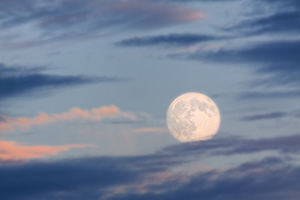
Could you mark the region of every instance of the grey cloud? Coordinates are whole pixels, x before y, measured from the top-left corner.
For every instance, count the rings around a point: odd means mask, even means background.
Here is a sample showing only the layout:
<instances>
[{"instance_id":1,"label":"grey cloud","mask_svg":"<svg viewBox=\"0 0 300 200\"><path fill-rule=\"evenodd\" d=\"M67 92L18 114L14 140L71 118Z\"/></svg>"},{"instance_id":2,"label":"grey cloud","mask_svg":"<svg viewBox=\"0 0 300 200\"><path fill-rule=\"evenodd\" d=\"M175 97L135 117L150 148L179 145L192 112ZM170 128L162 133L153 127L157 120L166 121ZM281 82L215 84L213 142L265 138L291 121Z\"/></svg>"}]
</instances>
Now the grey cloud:
<instances>
[{"instance_id":1,"label":"grey cloud","mask_svg":"<svg viewBox=\"0 0 300 200\"><path fill-rule=\"evenodd\" d=\"M300 116L300 110L298 109L299 110L295 110L288 112L283 112L281 111L268 113L252 115L243 117L240 119L243 121L248 121L246 122L252 121L256 121L272 119L278 119L288 117L299 118Z\"/></svg>"},{"instance_id":2,"label":"grey cloud","mask_svg":"<svg viewBox=\"0 0 300 200\"><path fill-rule=\"evenodd\" d=\"M218 138L211 140L203 142L187 144L171 146L165 148L162 152L166 154L182 156L191 155L202 155L206 153L209 153L213 155L226 155L247 154L273 150L274 152L281 153L298 154L300 151L300 135L296 135L284 136L271 138L251 139L245 139L237 137Z\"/></svg>"},{"instance_id":3,"label":"grey cloud","mask_svg":"<svg viewBox=\"0 0 300 200\"><path fill-rule=\"evenodd\" d=\"M197 174L190 177L186 183L166 182L158 186L161 192L155 192L155 188L142 194L131 192L131 194L126 194L122 196L117 196L111 200L125 200L129 199L133 200L154 199L169 199L180 200L185 199L196 200L200 197L204 199L217 200L225 200L240 199L251 200L256 199L260 200L269 199L279 200L284 199L296 199L299 194L300 183L296 177L298 177L300 173L300 169L297 167L283 166L284 161L277 158L268 158L260 161L250 163L246 163L242 165L223 172L213 171ZM176 185L175 189L171 189L175 186Z\"/></svg>"},{"instance_id":4,"label":"grey cloud","mask_svg":"<svg viewBox=\"0 0 300 200\"><path fill-rule=\"evenodd\" d=\"M176 2L185 3L194 2L198 2L202 3L200 2L211 3L216 3L223 2L221 3L227 2L240 1L238 0L163 0L165 1Z\"/></svg>"},{"instance_id":5,"label":"grey cloud","mask_svg":"<svg viewBox=\"0 0 300 200\"><path fill-rule=\"evenodd\" d=\"M300 50L300 41L286 41L282 41L268 42L256 43L243 47L234 50L230 49L223 48L218 51L214 52L207 52L199 51L195 53L179 54L170 55L171 58L191 59L196 60L204 60L218 62L246 63L251 63L255 71L260 74L265 74L272 75L268 77L270 78L261 79L252 84L252 86L259 85L265 85L269 86L278 85L292 85L296 86L299 82L300 70L298 64L300 61L300 57L297 55Z\"/></svg>"},{"instance_id":6,"label":"grey cloud","mask_svg":"<svg viewBox=\"0 0 300 200\"><path fill-rule=\"evenodd\" d=\"M0 194L1 199L22 199L27 200L35 198L40 199L97 199L120 200L170 199L179 200L186 199L195 200L200 198L218 200L244 199L249 200L256 199L260 200L269 199L280 200L285 198L290 199L296 199L299 195L300 183L297 177L300 175L300 168L289 164L285 158L272 157L268 157L258 161L246 162L223 171L211 170L203 172L198 172L191 175L184 174L184 182L179 174L173 173L171 179L160 179L159 176L151 176L151 174L166 172L177 166L170 164L168 168L162 167L153 168L153 165L147 165L148 162L157 158L149 157L138 156L136 157L110 157L90 158L60 161L44 162L31 162L23 164L6 164L0 167L0 174L2 178L0 185L3 190ZM119 187L126 189L118 193L113 192ZM144 183L148 183L143 186L143 190L138 189ZM170 159L165 156L164 161Z\"/></svg>"},{"instance_id":7,"label":"grey cloud","mask_svg":"<svg viewBox=\"0 0 300 200\"><path fill-rule=\"evenodd\" d=\"M273 92L266 91L264 92L245 92L238 95L238 98L242 100L261 99L270 99L274 98L279 99L291 98L295 98L300 97L300 91L296 90L292 90L292 91Z\"/></svg>"},{"instance_id":8,"label":"grey cloud","mask_svg":"<svg viewBox=\"0 0 300 200\"><path fill-rule=\"evenodd\" d=\"M35 92L47 89L48 91L50 90L57 89L62 87L71 86L90 83L115 82L126 81L126 79L115 77L104 77L86 76L78 75L80 76L55 75L43 73L44 67L29 68L17 66L7 66L3 64L0 64L0 100L5 98L12 97L17 95L28 96L32 95L32 92Z\"/></svg>"},{"instance_id":9,"label":"grey cloud","mask_svg":"<svg viewBox=\"0 0 300 200\"><path fill-rule=\"evenodd\" d=\"M51 199L55 198L62 199L89 199L106 198L112 200L125 199L197 199L201 196L206 199L254 199L280 199L287 194L294 193L300 189L300 183L297 178L300 174L299 167L288 164L291 158L286 155L297 155L300 150L300 135L260 139L246 139L235 137L221 138L203 142L188 144L180 144L167 147L156 153L137 156L81 158L42 162L44 161L14 162L0 161L1 191L0 199ZM224 171L210 170L191 175L185 175L183 182L182 177L174 172L170 179L161 179L160 173L169 173L175 168L190 162L194 162L205 154L211 156L226 156L260 152L272 149L283 154L279 157L271 157L258 161L243 163L239 166L234 166ZM119 187L124 188L120 194L112 192ZM140 185L144 190L138 190ZM295 196L291 195L289 199ZM296 192L295 198L298 196Z\"/></svg>"},{"instance_id":10,"label":"grey cloud","mask_svg":"<svg viewBox=\"0 0 300 200\"><path fill-rule=\"evenodd\" d=\"M256 19L244 21L241 22L237 25L224 30L231 31L235 31L244 33L247 35L269 34L288 33L295 33L293 34L299 33L300 29L298 25L300 22L300 12L298 11L284 11L286 12L282 12L276 13L270 16L267 16Z\"/></svg>"},{"instance_id":11,"label":"grey cloud","mask_svg":"<svg viewBox=\"0 0 300 200\"><path fill-rule=\"evenodd\" d=\"M1 19L0 26L2 30L26 24L31 24L43 33L34 41L30 43L44 43L48 41L78 37L84 37L95 33L107 31L106 32L137 29L140 30L149 30L188 22L197 20L201 18L201 14L198 10L164 2L148 1L140 1L134 0L130 1L112 0L85 0L87 1L75 0L39 1L38 0L20 1L13 0L11 1L4 0L0 2L0 13Z\"/></svg>"},{"instance_id":12,"label":"grey cloud","mask_svg":"<svg viewBox=\"0 0 300 200\"><path fill-rule=\"evenodd\" d=\"M223 29L225 30L239 33L244 36L265 34L269 34L273 35L278 34L292 34L296 35L300 30L299 25L298 27L300 14L299 10L300 6L299 1L295 0L262 0L262 1L259 0L251 2L254 10L256 11L251 14L250 18L237 23L239 24Z\"/></svg>"},{"instance_id":13,"label":"grey cloud","mask_svg":"<svg viewBox=\"0 0 300 200\"><path fill-rule=\"evenodd\" d=\"M282 118L288 116L288 113L286 112L273 112L271 113L261 114L249 116L244 117L240 120L245 121L253 121L260 120L271 119L275 119Z\"/></svg>"},{"instance_id":14,"label":"grey cloud","mask_svg":"<svg viewBox=\"0 0 300 200\"><path fill-rule=\"evenodd\" d=\"M76 199L93 199L101 197L106 193L106 189L128 184L137 184L144 179L148 179L151 174L164 171L173 166L179 165L183 161L174 157L167 157L163 155L155 154L140 156L118 157L104 157L69 159L49 162L35 161L17 163L8 161L0 161L0 171L1 181L0 186L3 192L0 193L0 199L29 199L34 198L41 199L50 199L57 198L64 199L69 198ZM88 198L87 194L91 194L92 198Z\"/></svg>"},{"instance_id":15,"label":"grey cloud","mask_svg":"<svg viewBox=\"0 0 300 200\"><path fill-rule=\"evenodd\" d=\"M193 34L187 33L185 34L178 34L160 35L156 36L136 37L127 39L117 42L116 44L120 46L153 46L157 45L174 46L186 46L209 41L216 40L224 39L224 37L218 37L210 35L198 34Z\"/></svg>"}]
</instances>

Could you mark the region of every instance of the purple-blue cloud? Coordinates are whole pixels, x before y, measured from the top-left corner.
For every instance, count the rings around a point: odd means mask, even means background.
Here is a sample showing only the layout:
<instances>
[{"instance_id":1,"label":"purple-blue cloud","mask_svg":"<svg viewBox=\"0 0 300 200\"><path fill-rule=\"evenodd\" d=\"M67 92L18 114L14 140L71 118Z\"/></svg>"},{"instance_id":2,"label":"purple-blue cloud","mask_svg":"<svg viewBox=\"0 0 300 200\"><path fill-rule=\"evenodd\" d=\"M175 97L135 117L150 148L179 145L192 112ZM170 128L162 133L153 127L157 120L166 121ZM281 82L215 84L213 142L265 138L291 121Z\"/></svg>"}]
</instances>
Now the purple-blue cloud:
<instances>
[{"instance_id":1,"label":"purple-blue cloud","mask_svg":"<svg viewBox=\"0 0 300 200\"><path fill-rule=\"evenodd\" d=\"M0 15L1 17L0 26L3 31L15 27L27 25L33 27L30 28L41 35L34 39L15 42L14 39L11 45L5 43L8 41L1 41L9 47L20 46L19 44L36 45L64 39L89 37L100 32L105 33L113 31L115 33L126 30L146 30L148 31L152 29L163 28L174 25L196 21L204 18L204 14L196 9L171 3L162 2L147 0L143 1L133 0L129 1L115 0L85 0L87 1L75 0L41 1L36 0L22 1L11 0L13 1L4 0L0 2Z\"/></svg>"},{"instance_id":2,"label":"purple-blue cloud","mask_svg":"<svg viewBox=\"0 0 300 200\"><path fill-rule=\"evenodd\" d=\"M254 5L255 12L252 13L252 17L248 19L244 20L233 26L225 28L223 29L225 30L238 33L244 36L248 36L264 34L268 34L272 35L279 34L286 34L295 35L299 33L300 29L298 25L300 22L300 5L299 1L295 0L265 0L259 1L253 1L252 5ZM264 8L266 9L255 9L256 8Z\"/></svg>"},{"instance_id":3,"label":"purple-blue cloud","mask_svg":"<svg viewBox=\"0 0 300 200\"><path fill-rule=\"evenodd\" d=\"M237 25L226 29L224 30L230 31L234 31L248 35L269 34L288 33L292 34L296 34L300 32L299 24L300 22L300 10L295 10L297 11L285 11L273 14L274 15L262 17L257 19L252 19L244 21L243 21Z\"/></svg>"},{"instance_id":4,"label":"purple-blue cloud","mask_svg":"<svg viewBox=\"0 0 300 200\"><path fill-rule=\"evenodd\" d=\"M272 92L268 91L254 92L243 92L238 95L238 99L240 100L244 100L263 99L281 99L292 98L296 98L300 97L300 91L298 90L292 90L290 91L280 91Z\"/></svg>"},{"instance_id":5,"label":"purple-blue cloud","mask_svg":"<svg viewBox=\"0 0 300 200\"><path fill-rule=\"evenodd\" d=\"M224 37L219 37L210 35L200 34L196 34L187 33L183 34L175 34L161 35L153 36L135 37L127 39L122 40L116 43L117 45L122 46L127 46L125 47L132 46L137 46L135 47L144 46L153 46L157 45L170 46L184 46L191 45L204 42L208 42L208 41L224 39Z\"/></svg>"},{"instance_id":6,"label":"purple-blue cloud","mask_svg":"<svg viewBox=\"0 0 300 200\"><path fill-rule=\"evenodd\" d=\"M253 121L269 119L275 119L282 118L288 116L288 113L286 112L271 112L273 113L258 114L256 115L246 116L241 119L243 121Z\"/></svg>"},{"instance_id":7,"label":"purple-blue cloud","mask_svg":"<svg viewBox=\"0 0 300 200\"><path fill-rule=\"evenodd\" d=\"M248 121L246 122L254 121L267 120L278 119L288 117L299 118L300 116L300 110L298 109L290 112L277 111L279 112L271 112L262 114L258 114L246 116L241 118L242 121Z\"/></svg>"},{"instance_id":8,"label":"purple-blue cloud","mask_svg":"<svg viewBox=\"0 0 300 200\"><path fill-rule=\"evenodd\" d=\"M91 199L104 198L110 200L176 199L197 199L201 197L207 199L270 199L279 200L285 197L291 199L298 197L300 184L297 178L300 174L300 169L298 165L292 164L293 159L287 155L295 155L299 152L300 135L263 139L244 139L232 137L191 144L177 145L167 147L156 153L137 156L81 158L42 162L43 161L34 161L23 163L0 161L0 175L2 180L0 186L4 190L0 194L0 199L51 199L55 198L64 199ZM259 152L273 150L281 153L281 157L267 157L261 160L243 163L237 166L231 166L227 169L219 170L212 169L198 170L192 173L178 173L173 171L174 168L190 163L208 154L210 157L219 156L241 155L248 153Z\"/></svg>"},{"instance_id":9,"label":"purple-blue cloud","mask_svg":"<svg viewBox=\"0 0 300 200\"><path fill-rule=\"evenodd\" d=\"M40 67L32 68L17 66L7 66L4 64L0 64L0 100L6 98L18 95L29 96L33 94L31 93L47 89L50 91L54 89L57 89L62 87L78 85L90 83L115 82L125 81L128 80L124 78L112 77L106 77L86 76L80 75L76 76L60 75L52 75L42 72L47 68Z\"/></svg>"},{"instance_id":10,"label":"purple-blue cloud","mask_svg":"<svg viewBox=\"0 0 300 200\"><path fill-rule=\"evenodd\" d=\"M266 74L270 75L268 78L258 79L249 84L253 87L260 86L271 86L286 85L295 86L299 84L300 69L298 65L300 61L300 57L297 55L300 50L300 41L297 40L293 41L279 40L281 41L274 41L251 43L235 49L222 48L217 51L209 52L197 51L193 53L181 53L173 54L169 56L170 58L183 59L187 59L203 61L204 60L214 62L224 63L225 62L239 64L247 63L251 63L254 70L255 71L260 74Z\"/></svg>"}]
</instances>

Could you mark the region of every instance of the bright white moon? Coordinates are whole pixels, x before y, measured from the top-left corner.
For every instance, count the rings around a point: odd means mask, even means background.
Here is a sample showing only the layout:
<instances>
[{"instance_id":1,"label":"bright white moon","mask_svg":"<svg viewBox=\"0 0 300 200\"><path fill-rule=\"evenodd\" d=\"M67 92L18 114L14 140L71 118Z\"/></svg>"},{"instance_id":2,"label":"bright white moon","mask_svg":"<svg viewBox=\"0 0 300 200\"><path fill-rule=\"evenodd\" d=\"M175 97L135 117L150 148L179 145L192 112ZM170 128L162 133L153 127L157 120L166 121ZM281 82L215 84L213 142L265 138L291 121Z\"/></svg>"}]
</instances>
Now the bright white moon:
<instances>
[{"instance_id":1,"label":"bright white moon","mask_svg":"<svg viewBox=\"0 0 300 200\"><path fill-rule=\"evenodd\" d=\"M207 140L211 139L217 132L220 124L220 113L216 104L208 97L202 94L198 93L186 93L176 98L171 104L168 109L167 116L167 124L168 128L174 137L181 142L191 142Z\"/></svg>"}]
</instances>

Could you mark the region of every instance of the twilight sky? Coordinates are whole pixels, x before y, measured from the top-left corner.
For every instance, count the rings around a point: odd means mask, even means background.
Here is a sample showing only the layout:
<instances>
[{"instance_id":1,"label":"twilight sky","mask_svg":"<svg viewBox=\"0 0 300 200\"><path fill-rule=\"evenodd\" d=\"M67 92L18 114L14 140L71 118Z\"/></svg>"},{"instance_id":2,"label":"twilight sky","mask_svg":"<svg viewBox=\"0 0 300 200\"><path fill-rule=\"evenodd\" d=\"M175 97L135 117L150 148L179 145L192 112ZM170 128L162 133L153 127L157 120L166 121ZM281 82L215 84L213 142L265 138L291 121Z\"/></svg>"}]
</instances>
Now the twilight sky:
<instances>
[{"instance_id":1,"label":"twilight sky","mask_svg":"<svg viewBox=\"0 0 300 200\"><path fill-rule=\"evenodd\" d=\"M298 200L300 195L300 159L298 155L300 151L300 66L300 0L294 0L25 0L0 0L0 199L19 200L43 199L102 200L231 200L235 199L252 200ZM215 101L221 113L221 125L218 133L212 140L190 144L179 143L169 132L166 125L166 112L173 99L185 92L197 92L204 93Z\"/></svg>"}]
</instances>

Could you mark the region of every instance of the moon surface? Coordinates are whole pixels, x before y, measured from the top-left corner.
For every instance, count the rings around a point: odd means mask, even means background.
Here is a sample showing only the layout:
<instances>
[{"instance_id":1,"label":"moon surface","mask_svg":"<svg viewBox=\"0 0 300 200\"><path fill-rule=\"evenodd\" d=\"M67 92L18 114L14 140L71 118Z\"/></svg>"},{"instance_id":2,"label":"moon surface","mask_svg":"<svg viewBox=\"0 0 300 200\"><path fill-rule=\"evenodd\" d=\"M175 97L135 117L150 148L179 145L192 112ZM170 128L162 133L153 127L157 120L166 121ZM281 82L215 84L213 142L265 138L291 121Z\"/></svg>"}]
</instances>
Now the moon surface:
<instances>
[{"instance_id":1,"label":"moon surface","mask_svg":"<svg viewBox=\"0 0 300 200\"><path fill-rule=\"evenodd\" d=\"M217 106L212 99L203 94L199 93L185 93L174 100L170 105L168 109L167 116L167 125L169 130L176 139L181 142L192 142L208 140L212 138L217 132L219 128L221 119L219 110Z\"/></svg>"}]
</instances>

